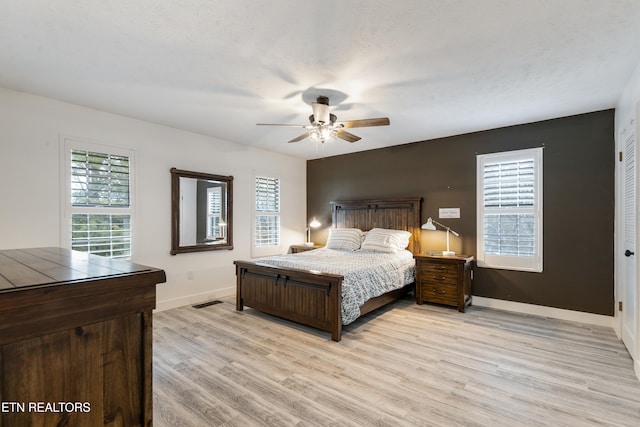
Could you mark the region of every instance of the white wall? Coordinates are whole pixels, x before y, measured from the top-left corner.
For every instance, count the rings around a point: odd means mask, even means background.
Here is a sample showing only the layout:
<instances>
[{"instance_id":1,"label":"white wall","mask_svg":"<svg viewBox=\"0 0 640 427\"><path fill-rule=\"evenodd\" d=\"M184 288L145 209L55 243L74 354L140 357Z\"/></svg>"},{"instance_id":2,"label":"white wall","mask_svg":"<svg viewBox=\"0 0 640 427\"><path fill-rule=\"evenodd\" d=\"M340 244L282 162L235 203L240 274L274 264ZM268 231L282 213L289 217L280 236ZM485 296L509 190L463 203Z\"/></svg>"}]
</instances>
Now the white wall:
<instances>
[{"instance_id":1,"label":"white wall","mask_svg":"<svg viewBox=\"0 0 640 427\"><path fill-rule=\"evenodd\" d=\"M635 118L636 114L636 108L639 101L640 103L640 62L629 80L616 106L615 118L616 126L616 131L620 131L624 126L628 124L630 120Z\"/></svg>"},{"instance_id":2,"label":"white wall","mask_svg":"<svg viewBox=\"0 0 640 427\"><path fill-rule=\"evenodd\" d=\"M235 273L233 260L251 258L252 197L254 170L263 173L271 171L282 180L282 239L284 251L290 244L303 243L306 218L306 160L299 159L172 128L94 110L71 104L0 88L0 249L48 246L61 246L62 175L60 156L61 135L135 150L135 222L132 262L165 269L168 282L157 286L158 309L163 309L235 294ZM234 218L233 250L170 255L171 184L170 167L188 170L234 176L233 214Z\"/></svg>"}]
</instances>

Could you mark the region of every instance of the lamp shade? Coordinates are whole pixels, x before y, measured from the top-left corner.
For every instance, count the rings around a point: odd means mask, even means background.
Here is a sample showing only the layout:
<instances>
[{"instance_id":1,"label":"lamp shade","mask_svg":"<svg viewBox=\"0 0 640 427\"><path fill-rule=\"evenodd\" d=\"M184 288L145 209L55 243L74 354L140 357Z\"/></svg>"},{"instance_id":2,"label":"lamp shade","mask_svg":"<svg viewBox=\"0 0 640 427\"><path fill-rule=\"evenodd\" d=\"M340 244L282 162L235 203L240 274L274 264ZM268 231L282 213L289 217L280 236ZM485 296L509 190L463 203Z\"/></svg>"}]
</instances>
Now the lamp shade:
<instances>
[{"instance_id":1,"label":"lamp shade","mask_svg":"<svg viewBox=\"0 0 640 427\"><path fill-rule=\"evenodd\" d=\"M429 217L426 223L421 226L421 229L430 230L436 230L436 226L433 223L433 221L431 217Z\"/></svg>"}]
</instances>

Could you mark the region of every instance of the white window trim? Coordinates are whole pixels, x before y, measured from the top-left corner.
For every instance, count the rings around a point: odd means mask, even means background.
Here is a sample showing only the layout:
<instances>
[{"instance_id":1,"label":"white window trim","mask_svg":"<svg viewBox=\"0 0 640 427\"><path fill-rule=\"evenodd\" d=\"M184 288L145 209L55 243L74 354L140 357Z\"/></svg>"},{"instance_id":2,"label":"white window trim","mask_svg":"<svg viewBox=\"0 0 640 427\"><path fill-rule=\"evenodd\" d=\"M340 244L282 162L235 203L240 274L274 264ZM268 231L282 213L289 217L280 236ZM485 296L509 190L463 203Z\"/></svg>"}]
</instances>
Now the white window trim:
<instances>
[{"instance_id":1,"label":"white window trim","mask_svg":"<svg viewBox=\"0 0 640 427\"><path fill-rule=\"evenodd\" d=\"M282 198L283 190L283 179L277 174L262 171L260 172L256 171L254 174L252 184L252 220L251 243L251 253L252 257L262 257L266 256L279 255L283 253L282 246L282 222L283 202ZM279 180L280 199L280 210L276 215L280 217L280 236L278 245L268 246L263 246L259 247L255 245L256 239L256 228L257 224L256 219L258 215L270 215L267 213L261 212L257 212L256 205L256 177L265 177L277 179Z\"/></svg>"},{"instance_id":2,"label":"white window trim","mask_svg":"<svg viewBox=\"0 0 640 427\"><path fill-rule=\"evenodd\" d=\"M62 200L60 205L61 209L60 246L71 249L71 237L72 215L85 213L96 214L124 214L130 216L131 240L130 258L133 258L135 243L135 171L135 150L123 147L101 143L78 137L60 135L60 180ZM71 149L83 150L129 157L129 193L130 203L129 207L113 207L109 208L89 207L72 207L71 202Z\"/></svg>"},{"instance_id":3,"label":"white window trim","mask_svg":"<svg viewBox=\"0 0 640 427\"><path fill-rule=\"evenodd\" d=\"M535 272L543 272L543 173L543 147L536 148L479 155L477 157L477 178L476 182L477 190L477 263L478 267ZM484 217L485 213L483 192L484 186L484 164L497 161L504 162L534 157L535 186L534 195L534 247L534 257L503 256L484 254ZM513 209L514 213L519 211Z\"/></svg>"}]
</instances>

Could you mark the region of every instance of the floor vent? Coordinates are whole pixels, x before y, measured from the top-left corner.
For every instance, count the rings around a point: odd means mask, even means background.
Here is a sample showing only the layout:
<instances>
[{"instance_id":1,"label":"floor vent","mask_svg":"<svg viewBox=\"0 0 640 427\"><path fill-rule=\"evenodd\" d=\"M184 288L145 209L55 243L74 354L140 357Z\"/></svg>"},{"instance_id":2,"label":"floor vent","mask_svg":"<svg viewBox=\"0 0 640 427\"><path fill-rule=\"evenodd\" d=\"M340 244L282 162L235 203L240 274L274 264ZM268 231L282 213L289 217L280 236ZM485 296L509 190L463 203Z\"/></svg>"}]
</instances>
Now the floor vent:
<instances>
[{"instance_id":1,"label":"floor vent","mask_svg":"<svg viewBox=\"0 0 640 427\"><path fill-rule=\"evenodd\" d=\"M218 300L213 300L215 301L211 301L199 304L194 305L191 307L198 309L213 305L222 303L222 301Z\"/></svg>"}]
</instances>

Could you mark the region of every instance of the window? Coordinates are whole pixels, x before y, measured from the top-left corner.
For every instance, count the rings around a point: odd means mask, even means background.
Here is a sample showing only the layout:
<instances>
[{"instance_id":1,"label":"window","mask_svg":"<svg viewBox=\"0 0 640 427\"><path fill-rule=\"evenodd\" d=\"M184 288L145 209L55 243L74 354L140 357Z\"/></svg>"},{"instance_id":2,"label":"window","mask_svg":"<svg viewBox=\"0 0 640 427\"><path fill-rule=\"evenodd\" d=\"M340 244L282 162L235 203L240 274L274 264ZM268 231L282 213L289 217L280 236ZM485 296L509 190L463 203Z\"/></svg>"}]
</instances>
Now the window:
<instances>
[{"instance_id":1,"label":"window","mask_svg":"<svg viewBox=\"0 0 640 427\"><path fill-rule=\"evenodd\" d=\"M131 256L132 204L132 177L131 173L132 155L130 151L123 153L109 147L93 146L77 141L67 140L65 145L66 157L65 168L68 172L68 209L70 220L66 229L68 234L66 239L72 249L113 258L123 258Z\"/></svg>"},{"instance_id":2,"label":"window","mask_svg":"<svg viewBox=\"0 0 640 427\"><path fill-rule=\"evenodd\" d=\"M207 190L207 239L214 240L223 237L222 228L225 225L222 219L222 191L221 187L209 187Z\"/></svg>"},{"instance_id":3,"label":"window","mask_svg":"<svg viewBox=\"0 0 640 427\"><path fill-rule=\"evenodd\" d=\"M254 239L254 255L260 255L280 252L280 179L271 177L256 176L255 183L255 216Z\"/></svg>"},{"instance_id":4,"label":"window","mask_svg":"<svg viewBox=\"0 0 640 427\"><path fill-rule=\"evenodd\" d=\"M483 267L542 272L542 148L536 148L507 152L481 155L477 156L477 223L478 236L477 243L478 265Z\"/></svg>"}]
</instances>

